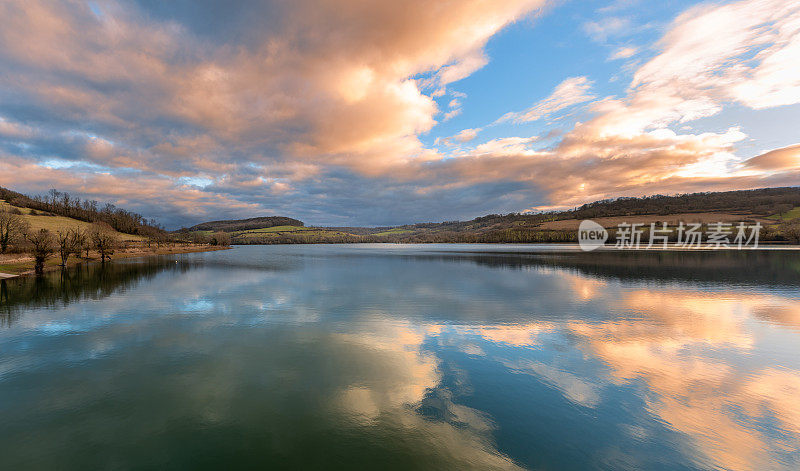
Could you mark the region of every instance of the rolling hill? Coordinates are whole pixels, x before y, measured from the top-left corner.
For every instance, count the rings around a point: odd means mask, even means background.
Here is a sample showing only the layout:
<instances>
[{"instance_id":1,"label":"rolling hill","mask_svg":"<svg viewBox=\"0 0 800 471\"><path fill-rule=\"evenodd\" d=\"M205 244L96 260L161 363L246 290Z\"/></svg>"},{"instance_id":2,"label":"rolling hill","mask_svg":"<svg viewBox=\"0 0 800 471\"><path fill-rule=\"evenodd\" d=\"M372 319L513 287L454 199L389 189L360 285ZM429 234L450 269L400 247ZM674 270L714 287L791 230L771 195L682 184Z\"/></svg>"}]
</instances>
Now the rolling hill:
<instances>
[{"instance_id":1,"label":"rolling hill","mask_svg":"<svg viewBox=\"0 0 800 471\"><path fill-rule=\"evenodd\" d=\"M215 232L226 232L234 244L337 243L376 242L431 243L444 242L492 242L501 243L576 242L578 224L584 219L591 219L612 230L621 222L634 223L668 222L671 226L680 221L702 223L743 221L763 224L763 241L794 241L795 226L800 227L800 186L749 190L619 198L592 202L570 210L533 213L492 214L467 221L432 222L382 227L324 227L306 226L301 220L280 216L255 217L247 219L209 221L173 233L180 239L201 242ZM13 202L33 227L52 229L57 226L88 225L90 220L104 220L119 231L122 239L135 241L161 230L153 221L146 223L142 216L108 205L98 209L96 202L81 202L54 190L48 196L32 198L0 187L0 198Z\"/></svg>"},{"instance_id":2,"label":"rolling hill","mask_svg":"<svg viewBox=\"0 0 800 471\"><path fill-rule=\"evenodd\" d=\"M674 227L678 222L707 224L715 222L736 222L761 223L765 228L762 240L782 241L789 240L784 226L795 221L800 222L800 187L787 187L739 191L694 193L668 196L658 195L635 198L621 198L592 202L570 210L533 213L492 214L467 221L436 222L384 227L308 227L296 219L273 217L203 223L189 230L208 232L222 230L230 233L232 244L336 243L383 242L417 243L434 242L494 242L498 243L517 242L576 242L578 224L584 219L592 219L613 231L621 222L638 222L648 225L652 222L665 222Z\"/></svg>"},{"instance_id":3,"label":"rolling hill","mask_svg":"<svg viewBox=\"0 0 800 471\"><path fill-rule=\"evenodd\" d=\"M43 195L29 196L0 186L0 199L10 205L20 209L25 214L31 216L41 215L63 217L69 219L88 223L101 222L106 224L118 232L132 235L151 236L158 234L165 235L166 233L153 219L149 220L137 213L123 209L109 203L104 204L95 200L85 200L54 189ZM40 220L41 224L46 224L45 220Z\"/></svg>"},{"instance_id":4,"label":"rolling hill","mask_svg":"<svg viewBox=\"0 0 800 471\"><path fill-rule=\"evenodd\" d=\"M304 222L292 218L277 216L271 216L267 217L256 217L247 219L233 220L224 220L205 222L191 227L187 230L192 231L232 232L264 229L281 226L304 227Z\"/></svg>"},{"instance_id":5,"label":"rolling hill","mask_svg":"<svg viewBox=\"0 0 800 471\"><path fill-rule=\"evenodd\" d=\"M90 222L82 221L64 216L60 216L45 212L38 211L28 208L18 207L10 204L4 200L0 200L0 211L10 211L17 210L24 221L27 222L32 230L37 231L41 229L46 229L53 232L64 229L78 229L89 230L92 225ZM120 241L141 241L145 239L144 236L113 231Z\"/></svg>"}]
</instances>

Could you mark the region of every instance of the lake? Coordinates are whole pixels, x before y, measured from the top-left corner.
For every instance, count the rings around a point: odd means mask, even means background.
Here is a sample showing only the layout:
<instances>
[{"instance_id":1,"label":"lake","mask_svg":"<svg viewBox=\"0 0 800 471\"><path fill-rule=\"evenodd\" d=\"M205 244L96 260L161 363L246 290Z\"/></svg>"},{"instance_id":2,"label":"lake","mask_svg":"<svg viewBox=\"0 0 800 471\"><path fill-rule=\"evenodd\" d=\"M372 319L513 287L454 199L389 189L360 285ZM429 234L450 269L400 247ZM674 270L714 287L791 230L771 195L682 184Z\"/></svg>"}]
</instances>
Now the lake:
<instances>
[{"instance_id":1,"label":"lake","mask_svg":"<svg viewBox=\"0 0 800 471\"><path fill-rule=\"evenodd\" d=\"M90 264L44 277L3 281L0 287L0 466L4 469L201 469L244 468L355 469L663 469L800 470L800 254L792 251L585 253L554 245L329 245L241 246L232 250Z\"/></svg>"}]
</instances>

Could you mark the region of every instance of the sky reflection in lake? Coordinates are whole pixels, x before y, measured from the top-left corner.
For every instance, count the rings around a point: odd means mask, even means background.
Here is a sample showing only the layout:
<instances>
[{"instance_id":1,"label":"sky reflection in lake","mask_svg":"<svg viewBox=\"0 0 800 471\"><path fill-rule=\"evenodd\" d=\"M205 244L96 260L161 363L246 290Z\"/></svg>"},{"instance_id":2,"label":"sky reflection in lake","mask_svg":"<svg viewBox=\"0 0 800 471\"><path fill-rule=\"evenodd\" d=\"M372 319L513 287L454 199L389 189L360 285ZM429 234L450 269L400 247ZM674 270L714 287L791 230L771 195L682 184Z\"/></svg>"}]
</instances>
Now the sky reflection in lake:
<instances>
[{"instance_id":1,"label":"sky reflection in lake","mask_svg":"<svg viewBox=\"0 0 800 471\"><path fill-rule=\"evenodd\" d=\"M240 247L229 251L90 266L69 275L5 283L0 298L4 326L0 333L0 452L8 466L30 468L282 466L540 469L798 469L800 449L800 257L787 253L731 254L560 254L547 247L537 254L522 246L359 246Z\"/></svg>"}]
</instances>

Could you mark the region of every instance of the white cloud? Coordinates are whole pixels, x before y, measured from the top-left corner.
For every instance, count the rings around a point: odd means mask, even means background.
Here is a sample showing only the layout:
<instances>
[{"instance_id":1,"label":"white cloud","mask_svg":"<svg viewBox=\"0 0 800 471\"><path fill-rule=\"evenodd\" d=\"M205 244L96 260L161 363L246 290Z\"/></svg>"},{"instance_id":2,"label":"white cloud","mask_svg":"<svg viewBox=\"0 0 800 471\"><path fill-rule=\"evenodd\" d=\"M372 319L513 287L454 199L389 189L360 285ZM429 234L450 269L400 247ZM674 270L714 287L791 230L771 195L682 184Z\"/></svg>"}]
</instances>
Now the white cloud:
<instances>
[{"instance_id":1,"label":"white cloud","mask_svg":"<svg viewBox=\"0 0 800 471\"><path fill-rule=\"evenodd\" d=\"M595 41L603 43L610 37L618 36L632 29L631 22L628 18L616 17L609 17L598 21L591 21L584 24L583 27L584 32L588 35Z\"/></svg>"},{"instance_id":2,"label":"white cloud","mask_svg":"<svg viewBox=\"0 0 800 471\"><path fill-rule=\"evenodd\" d=\"M461 108L456 108L451 110L444 114L443 121L448 121L453 118L461 114L462 111Z\"/></svg>"},{"instance_id":3,"label":"white cloud","mask_svg":"<svg viewBox=\"0 0 800 471\"><path fill-rule=\"evenodd\" d=\"M633 47L620 47L613 52L609 57L608 60L616 60L629 58L635 55L639 51Z\"/></svg>"},{"instance_id":4,"label":"white cloud","mask_svg":"<svg viewBox=\"0 0 800 471\"><path fill-rule=\"evenodd\" d=\"M481 130L480 128L470 128L468 129L464 129L454 136L454 139L460 142L467 142L473 140Z\"/></svg>"},{"instance_id":5,"label":"white cloud","mask_svg":"<svg viewBox=\"0 0 800 471\"><path fill-rule=\"evenodd\" d=\"M800 76L797 65L800 61L800 3L781 0L747 0L725 5L706 5L695 7L679 16L659 43L663 51L639 69L634 76L632 87L644 94L656 94L677 96L684 102L693 101L705 109L707 102L722 103L726 101L736 101L750 108L756 109L800 103ZM707 111L700 110L700 115L707 115Z\"/></svg>"},{"instance_id":6,"label":"white cloud","mask_svg":"<svg viewBox=\"0 0 800 471\"><path fill-rule=\"evenodd\" d=\"M519 123L526 122L535 121L574 105L586 102L596 98L588 92L594 83L584 76L567 78L558 85L550 95L525 111L508 113L499 119L498 122L511 121Z\"/></svg>"},{"instance_id":7,"label":"white cloud","mask_svg":"<svg viewBox=\"0 0 800 471\"><path fill-rule=\"evenodd\" d=\"M530 149L529 145L537 140L537 137L511 137L494 139L486 142L475 147L474 154L479 155L497 156L520 155L533 155L537 153Z\"/></svg>"}]
</instances>

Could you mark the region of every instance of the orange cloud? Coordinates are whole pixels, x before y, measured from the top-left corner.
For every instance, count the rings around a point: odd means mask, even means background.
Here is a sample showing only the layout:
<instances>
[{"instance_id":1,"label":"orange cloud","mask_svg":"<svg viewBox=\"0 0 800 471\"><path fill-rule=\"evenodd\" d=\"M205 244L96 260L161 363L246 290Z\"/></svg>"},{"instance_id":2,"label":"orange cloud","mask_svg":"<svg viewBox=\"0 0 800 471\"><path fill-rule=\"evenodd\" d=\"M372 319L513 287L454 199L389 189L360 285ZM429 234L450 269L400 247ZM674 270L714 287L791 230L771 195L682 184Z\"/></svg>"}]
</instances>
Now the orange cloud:
<instances>
[{"instance_id":1,"label":"orange cloud","mask_svg":"<svg viewBox=\"0 0 800 471\"><path fill-rule=\"evenodd\" d=\"M744 166L756 169L769 171L772 170L779 170L800 169L800 144L795 145L773 150L747 160L743 162Z\"/></svg>"},{"instance_id":2,"label":"orange cloud","mask_svg":"<svg viewBox=\"0 0 800 471\"><path fill-rule=\"evenodd\" d=\"M596 97L589 93L593 83L586 77L573 77L566 79L555 88L551 95L541 101L527 110L519 113L509 113L500 118L499 122L510 120L518 123L534 121L538 120L561 110L577 104L586 102L594 99Z\"/></svg>"},{"instance_id":3,"label":"orange cloud","mask_svg":"<svg viewBox=\"0 0 800 471\"><path fill-rule=\"evenodd\" d=\"M442 86L466 76L486 64L482 49L491 35L541 6L544 0L517 0L499 3L476 0L437 6L421 1L396 3L308 0L281 7L284 21L274 28L253 29L254 41L245 48L223 44L211 45L183 25L145 21L142 13L127 5L111 3L101 5L102 15L98 16L85 4L55 4L48 2L5 3L0 13L9 22L0 34L0 48L7 59L26 68L26 78L32 69L40 72L33 81L9 77L27 93L51 107L79 110L91 120L124 127L134 118L177 120L221 141L258 142L312 161L328 161L368 169L381 165L375 159L398 163L427 154L416 136L432 128L438 110L434 101L422 91L423 83L410 78L421 73L433 72L429 85ZM120 89L109 94L87 85L86 80ZM68 74L78 80L49 80L55 74ZM153 150L169 145L169 141L156 143ZM167 158L157 153L151 159Z\"/></svg>"}]
</instances>

